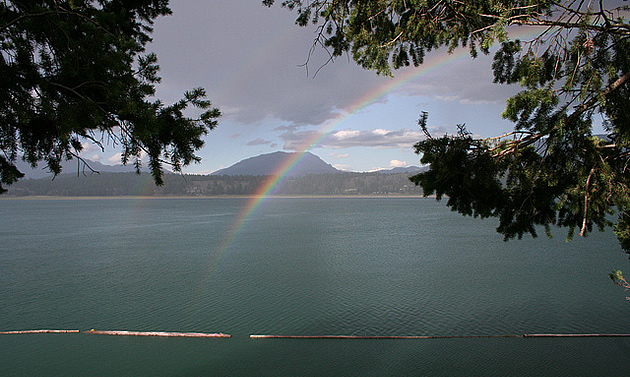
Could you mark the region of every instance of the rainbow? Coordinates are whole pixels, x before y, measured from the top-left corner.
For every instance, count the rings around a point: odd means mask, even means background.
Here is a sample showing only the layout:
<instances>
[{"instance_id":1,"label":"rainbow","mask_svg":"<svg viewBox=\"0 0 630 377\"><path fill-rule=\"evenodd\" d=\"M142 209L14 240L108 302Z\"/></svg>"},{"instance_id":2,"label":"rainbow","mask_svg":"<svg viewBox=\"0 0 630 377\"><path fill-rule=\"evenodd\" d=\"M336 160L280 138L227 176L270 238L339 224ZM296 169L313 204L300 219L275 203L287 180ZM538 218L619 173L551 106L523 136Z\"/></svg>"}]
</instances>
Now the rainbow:
<instances>
[{"instance_id":1,"label":"rainbow","mask_svg":"<svg viewBox=\"0 0 630 377\"><path fill-rule=\"evenodd\" d=\"M222 258L247 222L267 199L272 196L273 192L286 178L291 171L304 157L307 151L317 145L326 137L341 126L356 113L382 99L399 88L451 63L466 58L468 54L467 50L462 50L438 59L434 59L415 69L409 69L401 75L389 80L383 85L361 97L350 106L348 110L322 126L311 138L307 140L281 164L277 168L249 199L232 224L216 251L211 257L201 285L205 286L210 278L214 273Z\"/></svg>"},{"instance_id":2,"label":"rainbow","mask_svg":"<svg viewBox=\"0 0 630 377\"><path fill-rule=\"evenodd\" d=\"M419 67L406 69L394 78L388 80L381 86L359 98L343 113L321 127L311 138L306 140L302 145L281 164L276 169L248 201L236 218L217 250L211 258L206 275L205 283L213 273L226 251L245 225L267 198L271 197L274 191L286 178L291 171L304 157L307 151L318 145L325 138L341 126L356 113L381 100L402 87L419 79L437 70L469 57L469 51L465 48L461 48L452 53L436 55L428 59ZM541 34L541 28L519 28L511 33L513 38L526 39Z\"/></svg>"},{"instance_id":3,"label":"rainbow","mask_svg":"<svg viewBox=\"0 0 630 377\"><path fill-rule=\"evenodd\" d=\"M326 124L309 139L304 142L285 162L278 166L270 178L259 188L245 213L244 218L238 221L243 223L260 205L263 200L272 194L276 187L280 185L291 171L305 155L307 151L318 145L322 140L338 128L355 114L386 97L397 90L435 71L443 68L455 62L463 60L469 57L469 49L461 48L452 53L433 57L417 68L408 68L394 79L388 80L385 84L366 94L353 103L346 112ZM541 28L522 28L515 31L512 37L521 39L530 38L540 33Z\"/></svg>"}]
</instances>

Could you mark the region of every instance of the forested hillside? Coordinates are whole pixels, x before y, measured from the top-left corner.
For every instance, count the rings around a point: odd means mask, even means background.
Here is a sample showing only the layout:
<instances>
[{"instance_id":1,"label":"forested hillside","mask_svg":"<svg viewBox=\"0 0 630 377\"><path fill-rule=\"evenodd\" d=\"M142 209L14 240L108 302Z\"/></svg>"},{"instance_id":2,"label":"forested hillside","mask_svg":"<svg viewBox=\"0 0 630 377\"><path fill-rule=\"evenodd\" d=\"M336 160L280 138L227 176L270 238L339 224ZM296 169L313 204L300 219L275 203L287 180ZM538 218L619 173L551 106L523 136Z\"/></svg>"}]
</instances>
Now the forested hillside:
<instances>
[{"instance_id":1,"label":"forested hillside","mask_svg":"<svg viewBox=\"0 0 630 377\"><path fill-rule=\"evenodd\" d=\"M251 195L256 194L261 186L268 180L269 176L188 175L164 174L164 186L156 186L149 174L138 175L134 173L100 173L102 174L82 175L65 174L58 176L53 180L49 178L39 179L25 179L11 186L7 194L14 197L31 196L206 196ZM369 173L337 173L333 174L320 174L286 178L271 194L278 195L422 195L421 189L409 181L409 173L397 174Z\"/></svg>"}]
</instances>

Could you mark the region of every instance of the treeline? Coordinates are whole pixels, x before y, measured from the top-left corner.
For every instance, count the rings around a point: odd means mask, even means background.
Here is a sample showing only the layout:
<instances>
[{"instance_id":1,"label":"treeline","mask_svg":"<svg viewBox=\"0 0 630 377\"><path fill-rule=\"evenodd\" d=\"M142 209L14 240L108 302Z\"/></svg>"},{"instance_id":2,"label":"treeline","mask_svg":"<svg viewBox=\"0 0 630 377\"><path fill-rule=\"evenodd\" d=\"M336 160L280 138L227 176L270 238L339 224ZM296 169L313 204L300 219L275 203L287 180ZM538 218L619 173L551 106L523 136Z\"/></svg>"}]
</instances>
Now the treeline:
<instances>
[{"instance_id":1,"label":"treeline","mask_svg":"<svg viewBox=\"0 0 630 377\"><path fill-rule=\"evenodd\" d=\"M163 186L155 186L150 174L120 173L100 173L102 174L82 175L64 174L52 179L24 179L9 187L8 196L20 197L25 196L212 196L255 195L271 177L265 176L187 175L165 174ZM337 174L321 174L287 178L279 183L272 193L277 195L420 195L423 191L408 180L409 174L355 173L339 173Z\"/></svg>"}]
</instances>

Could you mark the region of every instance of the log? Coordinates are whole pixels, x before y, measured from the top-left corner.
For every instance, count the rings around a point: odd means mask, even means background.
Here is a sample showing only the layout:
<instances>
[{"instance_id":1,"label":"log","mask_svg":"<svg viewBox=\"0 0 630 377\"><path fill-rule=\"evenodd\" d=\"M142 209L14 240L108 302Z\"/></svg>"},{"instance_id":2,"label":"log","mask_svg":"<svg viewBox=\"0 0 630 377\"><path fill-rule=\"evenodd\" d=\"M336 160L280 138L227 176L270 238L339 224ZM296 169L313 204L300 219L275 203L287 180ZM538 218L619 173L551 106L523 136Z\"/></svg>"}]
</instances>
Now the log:
<instances>
[{"instance_id":1,"label":"log","mask_svg":"<svg viewBox=\"0 0 630 377\"><path fill-rule=\"evenodd\" d=\"M66 330L44 329L40 329L38 330L21 330L5 331L1 331L0 334L28 334L49 333L79 333L79 330Z\"/></svg>"},{"instance_id":2,"label":"log","mask_svg":"<svg viewBox=\"0 0 630 377\"><path fill-rule=\"evenodd\" d=\"M630 334L524 334L523 337L630 337Z\"/></svg>"},{"instance_id":3,"label":"log","mask_svg":"<svg viewBox=\"0 0 630 377\"><path fill-rule=\"evenodd\" d=\"M458 336L369 336L347 335L260 335L250 335L250 339L443 339L466 338L491 338L520 337L520 335L480 335Z\"/></svg>"},{"instance_id":4,"label":"log","mask_svg":"<svg viewBox=\"0 0 630 377\"><path fill-rule=\"evenodd\" d=\"M144 336L167 337L181 337L204 338L229 338L232 336L228 334L218 333L210 333L188 332L173 332L151 331L138 331L116 330L96 330L92 329L86 332L88 334L102 335L123 336Z\"/></svg>"}]
</instances>

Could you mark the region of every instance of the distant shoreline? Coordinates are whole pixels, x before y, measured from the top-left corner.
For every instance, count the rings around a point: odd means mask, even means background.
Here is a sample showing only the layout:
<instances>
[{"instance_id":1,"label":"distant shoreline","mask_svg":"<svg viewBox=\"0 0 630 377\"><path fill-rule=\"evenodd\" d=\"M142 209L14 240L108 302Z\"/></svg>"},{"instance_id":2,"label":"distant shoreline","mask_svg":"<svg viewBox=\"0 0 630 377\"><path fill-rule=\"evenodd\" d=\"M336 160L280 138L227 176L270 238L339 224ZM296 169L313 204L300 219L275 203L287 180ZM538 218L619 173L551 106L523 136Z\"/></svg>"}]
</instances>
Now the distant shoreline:
<instances>
[{"instance_id":1,"label":"distant shoreline","mask_svg":"<svg viewBox=\"0 0 630 377\"><path fill-rule=\"evenodd\" d=\"M346 198L361 199L367 199L392 198L396 199L403 198L417 198L421 199L430 198L434 198L434 196L429 196L425 197L421 195L402 195L398 194L386 195L381 195L278 195L264 196L242 195L208 196L40 196L36 195L30 196L4 196L0 195L0 200L91 200L102 200L111 199L128 200L132 199L137 200L147 200L154 199L158 200L171 199L190 199L194 200L207 199L257 199L261 198L280 199L284 198L289 199L323 199L327 198L334 199Z\"/></svg>"}]
</instances>

